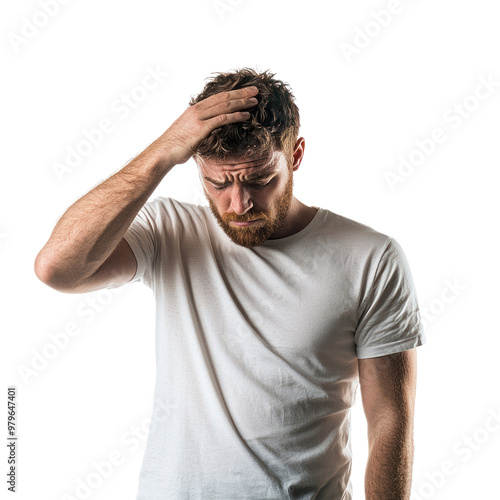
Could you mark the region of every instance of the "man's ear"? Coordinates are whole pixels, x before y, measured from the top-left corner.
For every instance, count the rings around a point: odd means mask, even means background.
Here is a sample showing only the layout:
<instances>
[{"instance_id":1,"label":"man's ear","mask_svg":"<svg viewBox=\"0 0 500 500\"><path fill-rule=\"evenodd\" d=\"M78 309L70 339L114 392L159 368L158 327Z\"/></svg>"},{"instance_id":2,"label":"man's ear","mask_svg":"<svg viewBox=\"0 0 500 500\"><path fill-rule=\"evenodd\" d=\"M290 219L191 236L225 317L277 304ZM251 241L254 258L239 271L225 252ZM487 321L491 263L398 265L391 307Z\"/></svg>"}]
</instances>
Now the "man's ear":
<instances>
[{"instance_id":1,"label":"man's ear","mask_svg":"<svg viewBox=\"0 0 500 500\"><path fill-rule=\"evenodd\" d=\"M305 149L305 140L303 137L299 137L295 145L293 155L292 153L293 165L293 171L296 171L299 167L302 161L304 155Z\"/></svg>"}]
</instances>

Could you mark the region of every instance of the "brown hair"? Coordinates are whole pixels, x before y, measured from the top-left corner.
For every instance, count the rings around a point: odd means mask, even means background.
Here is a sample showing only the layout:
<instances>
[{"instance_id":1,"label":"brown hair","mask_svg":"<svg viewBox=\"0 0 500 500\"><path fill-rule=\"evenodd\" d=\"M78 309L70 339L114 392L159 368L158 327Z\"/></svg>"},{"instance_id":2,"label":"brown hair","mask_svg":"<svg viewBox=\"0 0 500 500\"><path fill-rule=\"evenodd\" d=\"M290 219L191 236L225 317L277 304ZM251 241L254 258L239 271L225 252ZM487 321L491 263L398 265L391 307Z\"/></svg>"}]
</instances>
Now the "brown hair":
<instances>
[{"instance_id":1,"label":"brown hair","mask_svg":"<svg viewBox=\"0 0 500 500\"><path fill-rule=\"evenodd\" d=\"M206 158L213 158L217 161L222 161L231 156L247 156L257 151L268 151L274 147L285 154L288 161L292 154L297 140L300 124L299 110L294 101L294 97L288 85L281 81L273 78L276 73L271 73L267 70L259 73L250 68L244 68L231 72L224 73L220 72L207 83L201 93L197 96L192 98L189 104L191 106L208 97L217 93L251 86L257 86L260 92L255 96L258 100L257 105L247 110L251 113L251 118L242 122L226 124L212 131L210 135L199 143L194 154Z\"/></svg>"}]
</instances>

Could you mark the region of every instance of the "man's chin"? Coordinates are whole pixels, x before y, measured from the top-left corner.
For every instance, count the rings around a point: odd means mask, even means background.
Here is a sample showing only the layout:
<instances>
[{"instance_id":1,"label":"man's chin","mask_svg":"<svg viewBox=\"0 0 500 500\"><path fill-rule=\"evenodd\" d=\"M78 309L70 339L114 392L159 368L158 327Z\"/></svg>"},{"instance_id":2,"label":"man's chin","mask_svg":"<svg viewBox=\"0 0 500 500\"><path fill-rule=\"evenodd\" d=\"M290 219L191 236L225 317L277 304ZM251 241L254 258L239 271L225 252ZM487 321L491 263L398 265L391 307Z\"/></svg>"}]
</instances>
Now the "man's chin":
<instances>
[{"instance_id":1,"label":"man's chin","mask_svg":"<svg viewBox=\"0 0 500 500\"><path fill-rule=\"evenodd\" d=\"M260 230L253 232L246 228L237 229L226 225L228 224L221 224L221 226L227 236L236 244L243 247L248 248L252 248L260 245L267 240L269 236L268 231L262 230L265 228L257 228Z\"/></svg>"}]
</instances>

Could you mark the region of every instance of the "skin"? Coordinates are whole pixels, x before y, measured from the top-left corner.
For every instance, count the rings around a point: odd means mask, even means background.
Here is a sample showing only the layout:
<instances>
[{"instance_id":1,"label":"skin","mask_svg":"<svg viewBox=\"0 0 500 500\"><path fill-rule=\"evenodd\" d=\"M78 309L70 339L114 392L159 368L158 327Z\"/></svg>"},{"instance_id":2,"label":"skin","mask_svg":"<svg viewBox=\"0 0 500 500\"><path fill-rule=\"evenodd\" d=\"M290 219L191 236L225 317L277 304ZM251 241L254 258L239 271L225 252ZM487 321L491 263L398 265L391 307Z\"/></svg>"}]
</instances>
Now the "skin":
<instances>
[{"instance_id":1,"label":"skin","mask_svg":"<svg viewBox=\"0 0 500 500\"><path fill-rule=\"evenodd\" d=\"M248 158L233 156L222 162L195 156L201 182L212 213L225 233L234 243L247 248L252 248L260 245L268 239L275 239L293 235L308 225L316 214L318 207L309 207L293 196L293 172L299 168L304 155L305 138L298 138L293 153L288 160L284 153L274 148L270 151L260 151ZM247 226L238 226L233 222L251 221L261 219L258 223ZM204 177L225 183L223 187L214 185ZM258 179L248 179L254 175L263 175Z\"/></svg>"},{"instance_id":2,"label":"skin","mask_svg":"<svg viewBox=\"0 0 500 500\"><path fill-rule=\"evenodd\" d=\"M363 406L368 425L369 456L365 474L365 495L368 500L409 500L411 493L412 472L414 455L414 444L413 437L417 371L417 353L415 348L402 352L374 358L358 359L360 384Z\"/></svg>"}]
</instances>

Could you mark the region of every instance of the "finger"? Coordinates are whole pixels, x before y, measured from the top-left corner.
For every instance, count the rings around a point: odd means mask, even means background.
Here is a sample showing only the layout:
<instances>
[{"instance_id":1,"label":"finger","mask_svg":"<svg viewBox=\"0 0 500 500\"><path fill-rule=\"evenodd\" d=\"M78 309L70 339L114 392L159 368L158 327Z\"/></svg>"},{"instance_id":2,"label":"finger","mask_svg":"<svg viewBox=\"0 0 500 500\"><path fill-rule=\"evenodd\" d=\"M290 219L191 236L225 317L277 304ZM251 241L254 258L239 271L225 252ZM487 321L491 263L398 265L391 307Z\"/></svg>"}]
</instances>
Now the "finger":
<instances>
[{"instance_id":1,"label":"finger","mask_svg":"<svg viewBox=\"0 0 500 500\"><path fill-rule=\"evenodd\" d=\"M254 86L251 86L240 89L218 93L211 96L197 103L198 110L203 111L209 108L224 102L242 98L251 97L255 95L259 92L258 88Z\"/></svg>"},{"instance_id":2,"label":"finger","mask_svg":"<svg viewBox=\"0 0 500 500\"><path fill-rule=\"evenodd\" d=\"M257 98L251 97L246 97L242 99L231 100L227 100L221 103L215 105L201 112L198 116L200 120L206 120L217 116L217 115L234 113L234 112L250 108L256 106L258 102Z\"/></svg>"},{"instance_id":3,"label":"finger","mask_svg":"<svg viewBox=\"0 0 500 500\"><path fill-rule=\"evenodd\" d=\"M221 114L205 121L204 124L207 136L212 130L228 124L248 120L251 116L250 112L240 111L235 113L225 114Z\"/></svg>"}]
</instances>

